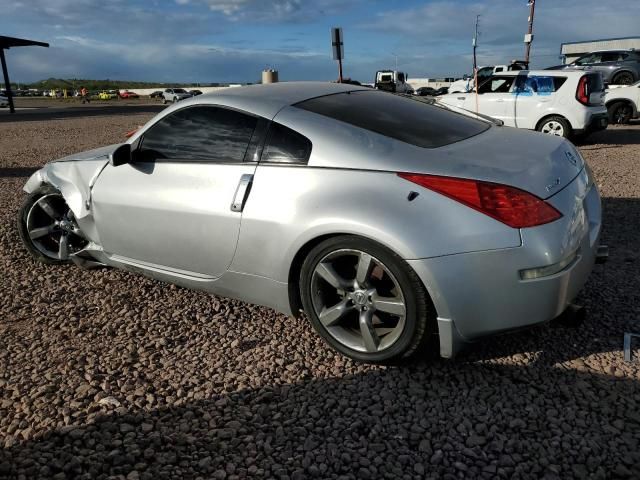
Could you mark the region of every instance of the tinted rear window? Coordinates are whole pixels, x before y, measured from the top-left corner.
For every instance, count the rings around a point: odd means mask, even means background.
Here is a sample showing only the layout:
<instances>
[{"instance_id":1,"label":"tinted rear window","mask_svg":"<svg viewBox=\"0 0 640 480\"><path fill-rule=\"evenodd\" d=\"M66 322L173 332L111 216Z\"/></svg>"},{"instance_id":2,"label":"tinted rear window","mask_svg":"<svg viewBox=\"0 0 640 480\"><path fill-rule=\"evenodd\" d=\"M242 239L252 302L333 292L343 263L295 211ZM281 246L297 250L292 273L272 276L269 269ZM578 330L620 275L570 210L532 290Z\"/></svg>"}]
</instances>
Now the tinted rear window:
<instances>
[{"instance_id":1,"label":"tinted rear window","mask_svg":"<svg viewBox=\"0 0 640 480\"><path fill-rule=\"evenodd\" d=\"M424 148L434 148L450 144L476 135L489 128L489 124L478 120L409 98L377 91L356 91L319 97L304 101L295 105L296 107L332 118L401 141Z\"/></svg>"},{"instance_id":2,"label":"tinted rear window","mask_svg":"<svg viewBox=\"0 0 640 480\"><path fill-rule=\"evenodd\" d=\"M588 92L591 93L596 92L600 92L604 90L604 85L602 75L598 73L593 73L591 74L587 74L588 80Z\"/></svg>"}]
</instances>

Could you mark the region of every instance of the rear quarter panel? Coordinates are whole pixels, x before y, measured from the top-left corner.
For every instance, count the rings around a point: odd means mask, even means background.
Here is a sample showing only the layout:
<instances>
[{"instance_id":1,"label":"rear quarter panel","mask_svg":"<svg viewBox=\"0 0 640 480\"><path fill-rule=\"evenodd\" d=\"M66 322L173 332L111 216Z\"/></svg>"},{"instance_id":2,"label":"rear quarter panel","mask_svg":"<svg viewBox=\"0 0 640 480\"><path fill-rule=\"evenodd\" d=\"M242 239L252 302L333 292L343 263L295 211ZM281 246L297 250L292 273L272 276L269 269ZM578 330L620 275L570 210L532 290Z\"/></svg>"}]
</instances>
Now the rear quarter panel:
<instances>
[{"instance_id":1,"label":"rear quarter panel","mask_svg":"<svg viewBox=\"0 0 640 480\"><path fill-rule=\"evenodd\" d=\"M343 169L261 165L257 168L251 192L244 210L238 247L231 267L234 271L267 277L287 283L291 263L297 252L308 242L325 235L346 234L359 235L379 242L406 259L425 258L463 252L496 249L519 246L521 242L519 231L508 227L459 203L400 178L394 173ZM412 202L407 199L411 190L420 193Z\"/></svg>"}]
</instances>

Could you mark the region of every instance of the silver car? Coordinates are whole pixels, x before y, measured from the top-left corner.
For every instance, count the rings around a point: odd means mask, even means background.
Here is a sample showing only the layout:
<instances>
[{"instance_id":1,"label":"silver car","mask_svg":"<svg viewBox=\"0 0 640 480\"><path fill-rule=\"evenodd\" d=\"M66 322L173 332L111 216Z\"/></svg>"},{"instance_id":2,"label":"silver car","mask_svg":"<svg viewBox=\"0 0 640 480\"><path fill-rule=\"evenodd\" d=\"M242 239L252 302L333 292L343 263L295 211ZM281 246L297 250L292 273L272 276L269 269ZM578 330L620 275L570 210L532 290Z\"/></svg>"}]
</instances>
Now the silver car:
<instances>
[{"instance_id":1,"label":"silver car","mask_svg":"<svg viewBox=\"0 0 640 480\"><path fill-rule=\"evenodd\" d=\"M335 349L359 361L390 363L431 347L450 358L466 343L483 336L548 321L563 312L582 287L592 269L597 253L601 223L600 197L589 170L578 151L565 139L506 127L401 96L356 86L324 83L283 83L235 88L186 100L163 110L126 142L74 155L47 164L29 179L24 189L28 194L19 216L20 235L34 258L46 263L74 262L82 267L107 266L122 268L168 282L268 306L289 315L304 311L319 334Z\"/></svg>"}]
</instances>

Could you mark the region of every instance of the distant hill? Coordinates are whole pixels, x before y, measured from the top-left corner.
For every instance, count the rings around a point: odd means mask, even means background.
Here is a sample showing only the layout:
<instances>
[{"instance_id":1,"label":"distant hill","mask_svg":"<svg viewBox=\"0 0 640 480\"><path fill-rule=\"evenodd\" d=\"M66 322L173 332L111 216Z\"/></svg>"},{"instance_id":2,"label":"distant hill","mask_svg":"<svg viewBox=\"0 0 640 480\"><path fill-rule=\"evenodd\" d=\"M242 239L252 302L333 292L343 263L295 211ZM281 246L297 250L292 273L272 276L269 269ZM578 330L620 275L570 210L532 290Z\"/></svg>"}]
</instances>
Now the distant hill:
<instances>
[{"instance_id":1,"label":"distant hill","mask_svg":"<svg viewBox=\"0 0 640 480\"><path fill-rule=\"evenodd\" d=\"M66 79L51 78L31 83L19 83L12 82L12 89L36 89L40 90L61 89L78 89L83 86L89 90L105 90L131 88L164 88L168 86L180 87L185 86L224 86L227 84L211 83L168 83L116 80Z\"/></svg>"}]
</instances>

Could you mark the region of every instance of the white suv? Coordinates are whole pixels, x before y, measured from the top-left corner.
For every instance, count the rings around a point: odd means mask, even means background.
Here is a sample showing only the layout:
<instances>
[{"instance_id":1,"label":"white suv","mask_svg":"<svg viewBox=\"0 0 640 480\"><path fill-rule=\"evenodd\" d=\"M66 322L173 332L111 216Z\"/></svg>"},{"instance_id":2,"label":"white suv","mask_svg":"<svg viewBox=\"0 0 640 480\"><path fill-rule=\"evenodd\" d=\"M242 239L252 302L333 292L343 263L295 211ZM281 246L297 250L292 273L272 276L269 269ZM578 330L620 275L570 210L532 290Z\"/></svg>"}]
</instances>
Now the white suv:
<instances>
[{"instance_id":1,"label":"white suv","mask_svg":"<svg viewBox=\"0 0 640 480\"><path fill-rule=\"evenodd\" d=\"M162 95L163 100L163 104L171 102L175 103L181 100L192 97L192 95L185 90L181 88L169 88L165 89Z\"/></svg>"},{"instance_id":2,"label":"white suv","mask_svg":"<svg viewBox=\"0 0 640 480\"><path fill-rule=\"evenodd\" d=\"M640 117L640 80L633 85L616 88L611 88L606 91L605 102L609 115L609 123L620 124L628 123L631 119Z\"/></svg>"},{"instance_id":3,"label":"white suv","mask_svg":"<svg viewBox=\"0 0 640 480\"><path fill-rule=\"evenodd\" d=\"M585 136L594 131L605 129L608 124L607 110L603 103L604 87L601 74L596 72L572 71L511 71L493 75L479 86L477 96L475 92L446 94L437 98L441 103L480 113L501 120L508 126L535 130L554 135L566 137Z\"/></svg>"}]
</instances>

